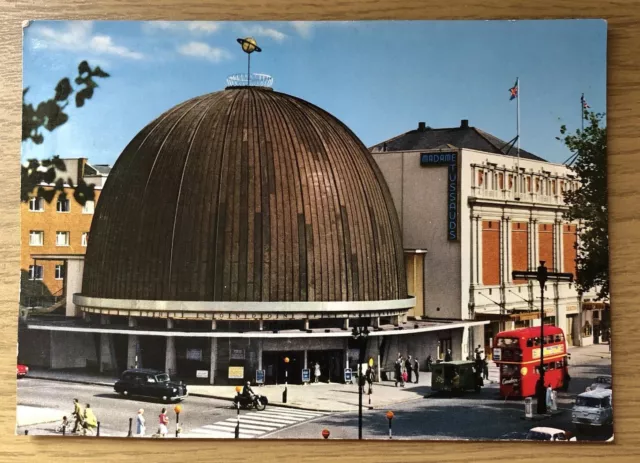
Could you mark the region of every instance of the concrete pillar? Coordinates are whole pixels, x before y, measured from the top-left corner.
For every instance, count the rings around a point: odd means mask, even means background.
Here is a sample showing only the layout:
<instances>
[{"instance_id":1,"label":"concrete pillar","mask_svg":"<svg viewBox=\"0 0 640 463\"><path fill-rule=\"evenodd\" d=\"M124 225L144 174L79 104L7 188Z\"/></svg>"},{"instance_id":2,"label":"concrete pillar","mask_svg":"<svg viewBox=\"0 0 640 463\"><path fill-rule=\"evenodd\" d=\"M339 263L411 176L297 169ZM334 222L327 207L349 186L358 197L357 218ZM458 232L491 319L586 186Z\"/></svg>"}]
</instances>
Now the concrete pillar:
<instances>
[{"instance_id":1,"label":"concrete pillar","mask_svg":"<svg viewBox=\"0 0 640 463\"><path fill-rule=\"evenodd\" d=\"M310 322L309 324L309 319L304 319L304 328L305 330L309 330ZM306 366L305 367L306 369Z\"/></svg>"},{"instance_id":2,"label":"concrete pillar","mask_svg":"<svg viewBox=\"0 0 640 463\"><path fill-rule=\"evenodd\" d=\"M138 336L133 334L129 334L128 337L127 362L127 368L141 368L141 359L139 358L138 347ZM128 326L131 328L137 326L137 320L133 317L129 317L128 322Z\"/></svg>"},{"instance_id":3,"label":"concrete pillar","mask_svg":"<svg viewBox=\"0 0 640 463\"><path fill-rule=\"evenodd\" d=\"M103 373L105 369L105 364L110 368L112 364L111 360L110 351L110 335L107 333L100 333L100 341L99 364L99 369L100 373ZM100 314L100 325L109 325L109 316Z\"/></svg>"},{"instance_id":4,"label":"concrete pillar","mask_svg":"<svg viewBox=\"0 0 640 463\"><path fill-rule=\"evenodd\" d=\"M470 354L473 350L469 350L470 335L468 326L464 326L463 328L461 344L461 360L466 360L466 359Z\"/></svg>"},{"instance_id":5,"label":"concrete pillar","mask_svg":"<svg viewBox=\"0 0 640 463\"><path fill-rule=\"evenodd\" d=\"M175 374L176 368L177 367L176 363L175 340L174 336L166 336L165 371L170 375ZM174 321L168 317L167 322L167 328L171 330L174 326Z\"/></svg>"},{"instance_id":6,"label":"concrete pillar","mask_svg":"<svg viewBox=\"0 0 640 463\"><path fill-rule=\"evenodd\" d=\"M259 330L262 331L263 331L264 327L264 320L259 320Z\"/></svg>"},{"instance_id":7,"label":"concrete pillar","mask_svg":"<svg viewBox=\"0 0 640 463\"><path fill-rule=\"evenodd\" d=\"M349 320L350 319L346 318L344 320L344 329L348 330L349 328Z\"/></svg>"},{"instance_id":8,"label":"concrete pillar","mask_svg":"<svg viewBox=\"0 0 640 463\"><path fill-rule=\"evenodd\" d=\"M349 353L348 344L348 338L345 338L344 341L344 368L349 368L349 364L348 351Z\"/></svg>"},{"instance_id":9,"label":"concrete pillar","mask_svg":"<svg viewBox=\"0 0 640 463\"><path fill-rule=\"evenodd\" d=\"M372 326L375 328L379 328L380 326L380 317L372 317L371 322L372 320Z\"/></svg>"},{"instance_id":10,"label":"concrete pillar","mask_svg":"<svg viewBox=\"0 0 640 463\"><path fill-rule=\"evenodd\" d=\"M482 264L483 260L483 250L482 229L483 225L482 222L482 218L479 214L476 218L476 232L477 236L476 251L477 258L476 259L477 284L482 286L483 282L483 268Z\"/></svg>"},{"instance_id":11,"label":"concrete pillar","mask_svg":"<svg viewBox=\"0 0 640 463\"><path fill-rule=\"evenodd\" d=\"M211 329L213 331L217 329L217 322L216 320L212 320Z\"/></svg>"},{"instance_id":12,"label":"concrete pillar","mask_svg":"<svg viewBox=\"0 0 640 463\"><path fill-rule=\"evenodd\" d=\"M212 336L211 341L211 348L210 363L209 380L209 384L213 385L215 382L216 365L217 357L217 338Z\"/></svg>"},{"instance_id":13,"label":"concrete pillar","mask_svg":"<svg viewBox=\"0 0 640 463\"><path fill-rule=\"evenodd\" d=\"M258 369L261 370L263 369L263 343L263 339L258 339L258 350L257 354L258 360ZM306 355L306 350L305 353Z\"/></svg>"},{"instance_id":14,"label":"concrete pillar","mask_svg":"<svg viewBox=\"0 0 640 463\"><path fill-rule=\"evenodd\" d=\"M308 351L306 348L304 351L304 369L307 369L308 367Z\"/></svg>"}]
</instances>

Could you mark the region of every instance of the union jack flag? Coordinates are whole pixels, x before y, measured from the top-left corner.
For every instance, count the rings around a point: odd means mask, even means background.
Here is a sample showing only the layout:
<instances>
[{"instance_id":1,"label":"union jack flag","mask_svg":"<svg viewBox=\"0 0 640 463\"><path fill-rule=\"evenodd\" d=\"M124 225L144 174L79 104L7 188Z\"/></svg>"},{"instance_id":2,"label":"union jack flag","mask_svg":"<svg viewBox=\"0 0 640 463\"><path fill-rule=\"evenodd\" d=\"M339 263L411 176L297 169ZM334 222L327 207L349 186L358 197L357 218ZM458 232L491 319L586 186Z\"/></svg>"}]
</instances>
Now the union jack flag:
<instances>
[{"instance_id":1,"label":"union jack flag","mask_svg":"<svg viewBox=\"0 0 640 463\"><path fill-rule=\"evenodd\" d=\"M509 89L511 95L510 97L510 101L518 97L518 82L517 80L513 87Z\"/></svg>"}]
</instances>

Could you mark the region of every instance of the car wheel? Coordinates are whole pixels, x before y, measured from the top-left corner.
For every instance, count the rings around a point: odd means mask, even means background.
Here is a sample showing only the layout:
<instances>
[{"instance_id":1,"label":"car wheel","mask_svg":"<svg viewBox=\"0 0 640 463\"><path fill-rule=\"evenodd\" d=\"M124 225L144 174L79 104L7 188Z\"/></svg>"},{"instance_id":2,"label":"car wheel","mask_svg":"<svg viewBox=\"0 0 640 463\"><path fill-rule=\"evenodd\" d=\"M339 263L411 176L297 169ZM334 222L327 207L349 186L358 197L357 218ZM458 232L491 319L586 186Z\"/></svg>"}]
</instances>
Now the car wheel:
<instances>
[{"instance_id":1,"label":"car wheel","mask_svg":"<svg viewBox=\"0 0 640 463\"><path fill-rule=\"evenodd\" d=\"M129 391L125 389L125 390L122 391L122 393L126 398L129 394Z\"/></svg>"},{"instance_id":2,"label":"car wheel","mask_svg":"<svg viewBox=\"0 0 640 463\"><path fill-rule=\"evenodd\" d=\"M166 402L170 401L167 399L169 399L168 396L164 395L166 396L162 396L162 401L166 403Z\"/></svg>"}]
</instances>

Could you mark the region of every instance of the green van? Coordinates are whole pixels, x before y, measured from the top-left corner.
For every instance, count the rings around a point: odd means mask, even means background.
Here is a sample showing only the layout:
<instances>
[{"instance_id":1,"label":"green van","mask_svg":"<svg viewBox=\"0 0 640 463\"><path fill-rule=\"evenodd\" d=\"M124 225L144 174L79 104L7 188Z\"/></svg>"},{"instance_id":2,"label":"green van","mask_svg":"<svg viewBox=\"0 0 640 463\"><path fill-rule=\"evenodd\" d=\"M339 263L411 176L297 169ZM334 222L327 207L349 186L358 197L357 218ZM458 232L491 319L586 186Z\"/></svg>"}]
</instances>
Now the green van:
<instances>
[{"instance_id":1,"label":"green van","mask_svg":"<svg viewBox=\"0 0 640 463\"><path fill-rule=\"evenodd\" d=\"M462 392L468 390L480 391L482 386L482 380L480 374L475 371L475 362L471 361L452 361L433 364L432 369L431 389L435 392L443 391L454 392Z\"/></svg>"}]
</instances>

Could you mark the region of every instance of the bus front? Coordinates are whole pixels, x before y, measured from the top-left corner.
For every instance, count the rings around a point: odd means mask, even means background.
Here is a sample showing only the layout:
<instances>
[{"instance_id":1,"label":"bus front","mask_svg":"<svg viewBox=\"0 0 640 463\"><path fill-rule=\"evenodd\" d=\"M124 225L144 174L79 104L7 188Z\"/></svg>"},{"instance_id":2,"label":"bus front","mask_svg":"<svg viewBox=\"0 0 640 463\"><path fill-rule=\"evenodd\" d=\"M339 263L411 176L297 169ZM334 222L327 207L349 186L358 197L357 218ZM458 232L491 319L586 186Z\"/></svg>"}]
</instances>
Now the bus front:
<instances>
[{"instance_id":1,"label":"bus front","mask_svg":"<svg viewBox=\"0 0 640 463\"><path fill-rule=\"evenodd\" d=\"M501 332L494 338L493 359L499 369L500 393L501 397L509 397L518 398L523 397L522 392L522 352L521 337L516 332Z\"/></svg>"}]
</instances>

